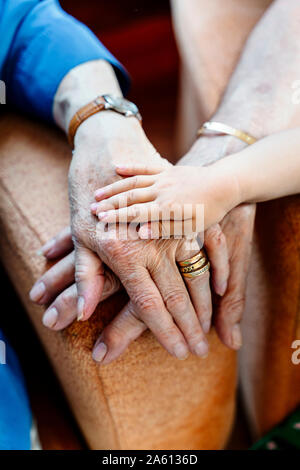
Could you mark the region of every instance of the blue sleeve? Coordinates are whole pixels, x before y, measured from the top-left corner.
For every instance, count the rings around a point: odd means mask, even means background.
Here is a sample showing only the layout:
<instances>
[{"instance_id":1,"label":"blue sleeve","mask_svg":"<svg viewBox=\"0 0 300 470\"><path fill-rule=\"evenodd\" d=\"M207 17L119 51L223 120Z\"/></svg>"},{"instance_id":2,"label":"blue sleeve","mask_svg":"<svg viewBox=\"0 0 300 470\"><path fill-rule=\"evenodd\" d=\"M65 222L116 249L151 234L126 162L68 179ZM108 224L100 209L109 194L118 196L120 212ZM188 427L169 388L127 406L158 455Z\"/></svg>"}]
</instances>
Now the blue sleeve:
<instances>
[{"instance_id":1,"label":"blue sleeve","mask_svg":"<svg viewBox=\"0 0 300 470\"><path fill-rule=\"evenodd\" d=\"M30 430L32 422L31 411L24 380L18 360L13 350L0 330L0 423L0 450L29 450L31 445L30 440Z\"/></svg>"},{"instance_id":2,"label":"blue sleeve","mask_svg":"<svg viewBox=\"0 0 300 470\"><path fill-rule=\"evenodd\" d=\"M87 27L62 10L57 0L0 0L0 32L1 40L0 63L0 78L5 81L7 102L12 104L25 112L37 115L47 120L53 120L52 108L54 95L62 79L71 69L84 62L99 59L104 59L111 63L115 70L123 92L126 93L129 83L128 75L122 66Z\"/></svg>"}]
</instances>

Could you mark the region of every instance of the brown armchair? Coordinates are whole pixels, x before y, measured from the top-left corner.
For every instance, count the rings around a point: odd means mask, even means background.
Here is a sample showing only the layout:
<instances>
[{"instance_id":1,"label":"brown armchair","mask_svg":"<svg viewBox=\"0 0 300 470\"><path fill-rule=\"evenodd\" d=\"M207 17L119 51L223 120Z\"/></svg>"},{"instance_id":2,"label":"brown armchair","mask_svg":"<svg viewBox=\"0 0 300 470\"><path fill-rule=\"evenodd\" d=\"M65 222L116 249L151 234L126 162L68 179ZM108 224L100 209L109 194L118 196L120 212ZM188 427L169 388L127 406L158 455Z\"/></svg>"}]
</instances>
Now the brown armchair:
<instances>
[{"instance_id":1,"label":"brown armchair","mask_svg":"<svg viewBox=\"0 0 300 470\"><path fill-rule=\"evenodd\" d=\"M41 323L42 309L29 302L28 293L33 283L47 267L44 259L36 254L38 247L68 223L69 218L67 194L67 172L70 159L70 151L64 137L58 132L35 122L11 115L3 115L0 120L0 183L1 259L25 307L58 377L78 423L89 447L95 449L216 449L224 447L230 432L235 409L236 355L222 345L213 331L209 337L211 352L206 359L192 357L182 362L172 358L159 346L150 333L146 332L140 339L134 342L124 356L109 366L100 367L93 362L91 355L92 346L104 323L121 309L126 297L121 293L101 304L91 320L82 324L76 322L63 332L50 332Z\"/></svg>"}]
</instances>

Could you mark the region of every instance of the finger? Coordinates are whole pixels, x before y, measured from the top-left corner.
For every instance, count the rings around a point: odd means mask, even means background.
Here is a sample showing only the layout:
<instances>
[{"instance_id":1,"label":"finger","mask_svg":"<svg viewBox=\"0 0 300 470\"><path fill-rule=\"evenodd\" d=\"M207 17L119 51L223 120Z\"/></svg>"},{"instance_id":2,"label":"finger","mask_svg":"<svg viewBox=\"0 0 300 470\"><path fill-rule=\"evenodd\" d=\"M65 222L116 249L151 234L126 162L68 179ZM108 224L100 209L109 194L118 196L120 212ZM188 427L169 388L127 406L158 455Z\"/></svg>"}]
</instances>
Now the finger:
<instances>
[{"instance_id":1,"label":"finger","mask_svg":"<svg viewBox=\"0 0 300 470\"><path fill-rule=\"evenodd\" d=\"M98 212L98 218L101 222L108 223L113 223L118 222L127 223L133 221L137 223L147 222L153 220L159 216L157 209L157 205L152 202L148 202L141 204L135 204L129 207L125 207L120 209L106 211L106 212Z\"/></svg>"},{"instance_id":2,"label":"finger","mask_svg":"<svg viewBox=\"0 0 300 470\"><path fill-rule=\"evenodd\" d=\"M117 194L122 193L129 190L139 188L144 188L150 186L154 183L154 179L148 176L140 176L136 177L131 177L117 181L100 189L96 190L95 195L95 199L98 201L111 197Z\"/></svg>"},{"instance_id":3,"label":"finger","mask_svg":"<svg viewBox=\"0 0 300 470\"><path fill-rule=\"evenodd\" d=\"M116 172L120 175L128 176L131 175L153 175L158 174L165 170L167 166L161 165L154 166L142 165L125 165L123 166L116 166Z\"/></svg>"},{"instance_id":4,"label":"finger","mask_svg":"<svg viewBox=\"0 0 300 470\"><path fill-rule=\"evenodd\" d=\"M213 287L215 291L218 295L223 296L226 292L229 274L229 261L227 245L226 238L219 225L219 223L206 231L205 236L204 243L207 255L211 265L211 274Z\"/></svg>"},{"instance_id":5,"label":"finger","mask_svg":"<svg viewBox=\"0 0 300 470\"><path fill-rule=\"evenodd\" d=\"M138 234L141 239L168 239L172 237L177 238L181 238L184 236L190 236L195 233L197 233L197 226L196 222L192 219L185 220L164 220L149 222L142 225L138 231Z\"/></svg>"},{"instance_id":6,"label":"finger","mask_svg":"<svg viewBox=\"0 0 300 470\"><path fill-rule=\"evenodd\" d=\"M143 189L135 189L128 191L122 193L111 197L104 200L96 205L92 204L91 208L93 213L96 207L96 215L101 212L114 209L118 209L123 207L127 207L137 203L141 203L153 201L157 195L151 189L147 189L141 188Z\"/></svg>"},{"instance_id":7,"label":"finger","mask_svg":"<svg viewBox=\"0 0 300 470\"><path fill-rule=\"evenodd\" d=\"M195 278L184 278L184 280L191 298L192 303L194 307L198 318L202 327L204 333L207 334L209 331L211 326L212 312L212 302L210 286L210 275L209 271L208 271Z\"/></svg>"},{"instance_id":8,"label":"finger","mask_svg":"<svg viewBox=\"0 0 300 470\"><path fill-rule=\"evenodd\" d=\"M42 319L44 326L57 331L65 328L73 322L77 317L77 301L78 297L76 284L74 283L62 292L56 298L45 312ZM105 278L105 282L102 295L100 301L103 301L119 290L120 284L119 280L115 277L113 273L106 272Z\"/></svg>"},{"instance_id":9,"label":"finger","mask_svg":"<svg viewBox=\"0 0 300 470\"><path fill-rule=\"evenodd\" d=\"M103 331L94 346L92 355L95 362L100 362L104 365L109 364L123 354L131 342L137 339L147 328L144 322L143 322L137 318L135 313L133 303L130 301L114 319L109 324Z\"/></svg>"},{"instance_id":10,"label":"finger","mask_svg":"<svg viewBox=\"0 0 300 470\"><path fill-rule=\"evenodd\" d=\"M34 302L41 305L46 304L67 287L74 282L75 272L75 251L66 256L45 272L41 278L34 284L29 294L30 299Z\"/></svg>"},{"instance_id":11,"label":"finger","mask_svg":"<svg viewBox=\"0 0 300 470\"><path fill-rule=\"evenodd\" d=\"M211 326L212 310L212 301L210 285L210 275L208 271L195 278L190 278L184 277L184 281L187 287L190 297L198 318L199 319L204 333L207 334L209 331ZM199 248L189 246L187 242L184 242L177 251L176 258L177 261L182 261L191 257L199 251Z\"/></svg>"},{"instance_id":12,"label":"finger","mask_svg":"<svg viewBox=\"0 0 300 470\"><path fill-rule=\"evenodd\" d=\"M169 353L181 360L185 359L188 355L188 347L182 334L174 322L166 308L159 292L146 269L137 269L130 277L120 275L120 279L133 303L134 308L140 318L148 327L153 333L161 344Z\"/></svg>"},{"instance_id":13,"label":"finger","mask_svg":"<svg viewBox=\"0 0 300 470\"><path fill-rule=\"evenodd\" d=\"M240 325L245 305L245 286L241 286L241 279L239 269L232 271L232 266L229 278L227 290L225 294L217 303L217 310L215 318L215 324L216 330L222 342L227 346L235 350L239 350L242 345L242 335Z\"/></svg>"},{"instance_id":14,"label":"finger","mask_svg":"<svg viewBox=\"0 0 300 470\"><path fill-rule=\"evenodd\" d=\"M253 231L253 226L255 218L255 206L251 205L247 205L247 207L243 206L234 209L234 213L229 214L222 226L223 230L230 242L230 271L227 290L224 296L219 299L215 319L215 324L218 335L225 345L235 350L241 349L242 341L242 337L240 325L245 305L245 297L247 276L250 260Z\"/></svg>"},{"instance_id":15,"label":"finger","mask_svg":"<svg viewBox=\"0 0 300 470\"><path fill-rule=\"evenodd\" d=\"M101 297L105 279L104 274L104 267L102 262L98 256L94 252L87 248L80 245L75 245L75 274L78 296L77 310L78 320L87 320L93 313Z\"/></svg>"},{"instance_id":16,"label":"finger","mask_svg":"<svg viewBox=\"0 0 300 470\"><path fill-rule=\"evenodd\" d=\"M44 313L42 321L45 326L56 331L63 329L70 325L77 317L77 291L76 284L73 284L61 293L54 301Z\"/></svg>"},{"instance_id":17,"label":"finger","mask_svg":"<svg viewBox=\"0 0 300 470\"><path fill-rule=\"evenodd\" d=\"M70 227L66 227L53 238L48 241L47 243L42 246L38 252L39 255L43 255L48 259L56 258L66 254L73 249L73 245Z\"/></svg>"},{"instance_id":18,"label":"finger","mask_svg":"<svg viewBox=\"0 0 300 470\"><path fill-rule=\"evenodd\" d=\"M175 263L165 256L163 260L159 264L158 269L151 270L151 276L158 287L167 309L182 333L191 351L202 358L208 354L208 344L190 299L183 280Z\"/></svg>"},{"instance_id":19,"label":"finger","mask_svg":"<svg viewBox=\"0 0 300 470\"><path fill-rule=\"evenodd\" d=\"M100 300L101 302L108 298L112 295L114 294L120 289L121 285L120 281L112 271L107 267L105 271L105 276L103 289L102 294Z\"/></svg>"}]
</instances>

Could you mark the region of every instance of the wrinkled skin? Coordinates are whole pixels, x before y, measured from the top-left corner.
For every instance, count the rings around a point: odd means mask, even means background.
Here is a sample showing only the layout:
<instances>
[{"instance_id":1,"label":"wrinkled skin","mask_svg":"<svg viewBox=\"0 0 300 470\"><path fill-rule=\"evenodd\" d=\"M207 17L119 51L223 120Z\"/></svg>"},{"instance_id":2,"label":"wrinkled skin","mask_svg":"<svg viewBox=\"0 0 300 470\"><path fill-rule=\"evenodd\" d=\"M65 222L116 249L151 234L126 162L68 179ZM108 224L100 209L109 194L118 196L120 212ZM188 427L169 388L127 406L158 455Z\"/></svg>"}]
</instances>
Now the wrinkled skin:
<instances>
[{"instance_id":1,"label":"wrinkled skin","mask_svg":"<svg viewBox=\"0 0 300 470\"><path fill-rule=\"evenodd\" d=\"M209 331L212 310L209 286L209 273L187 283L190 297L176 265L176 260L187 258L197 250L191 252L186 249L184 240L153 240L149 241L139 240L104 240L99 234L99 223L90 213L90 206L95 190L107 183L109 179L115 178L114 165L120 163L120 155L128 161L157 161L164 165L168 165L156 152L145 136L140 127L135 127L135 132L131 142L128 133L123 141L118 128L118 135L108 141L106 135L95 151L92 147L87 153L87 142L78 137L79 144L75 147L69 177L69 188L73 239L75 247L76 277L77 288L79 297L78 307L80 311L80 299L84 298L84 305L81 319L87 319L93 312L100 299L100 295L104 282L103 262L115 273L126 290L131 300L131 309L122 312L130 323L143 321L152 331L163 346L172 354L181 359L185 358L189 350L201 356L207 354L207 343L203 331ZM120 127L125 121L121 118ZM107 353L109 347L105 344ZM81 156L84 151L85 159ZM126 347L129 342L125 340ZM89 159L87 164L86 154ZM105 123L104 128L109 124Z\"/></svg>"},{"instance_id":2,"label":"wrinkled skin","mask_svg":"<svg viewBox=\"0 0 300 470\"><path fill-rule=\"evenodd\" d=\"M176 345L181 342L193 352L196 344L203 339L203 332L195 333L194 308L205 332L209 331L211 312L211 294L208 274L189 282L189 290L194 306L192 305L175 263L175 258L183 259L189 256L184 249L182 240L163 240L143 241L97 240L97 220L90 215L89 207L95 188L108 182L104 175L114 172L110 167L104 174L103 168L91 172L101 177L94 180L88 179L88 171L78 169L81 159L77 161L75 153L70 172L70 183L71 205L75 206L72 212L73 228L73 238L78 261L77 276L77 286L90 292L84 318L89 318L100 300L119 288L119 283L110 271L104 275L103 266L100 259L117 275L129 294L131 301L105 329L97 343L94 352L94 357L98 361L97 348L99 344L105 342L106 348L103 363L108 363L118 357L133 340L149 327L169 352L177 357ZM231 270L228 289L223 297L219 299L215 317L215 323L219 334L224 343L237 350L241 342L239 334L235 332L243 311L244 287L239 278L241 274L246 277L251 240L251 230L255 211L243 206L232 211L222 222L225 234L221 231L219 226L212 227L205 235L205 247L213 267L212 272L213 284L216 291L226 288L228 272L226 241L225 236L228 237L229 256L231 263L239 267ZM65 302L61 293L47 311L54 306L61 312L53 328L57 329L66 326L68 314L70 323L75 317L74 312L77 300L77 292L74 287L69 288L70 294ZM64 287L58 282L55 293L55 277L49 270L42 279L46 283L52 283L52 295L46 299L54 298ZM68 242L57 240L56 249L50 253L50 257L57 256L60 245L65 250ZM179 324L180 330L171 320L171 315L187 323ZM77 200L83 192L85 196L77 207ZM65 240L69 239L68 250L72 241L66 231ZM240 238L242 224L246 237ZM98 165L99 159L95 157L94 166ZM86 187L91 186L88 198ZM74 256L68 262L74 265ZM60 278L65 267L61 266ZM59 321L62 314L65 321ZM104 293L100 293L104 283ZM184 350L181 359L187 354ZM86 180L81 176L86 174Z\"/></svg>"}]
</instances>

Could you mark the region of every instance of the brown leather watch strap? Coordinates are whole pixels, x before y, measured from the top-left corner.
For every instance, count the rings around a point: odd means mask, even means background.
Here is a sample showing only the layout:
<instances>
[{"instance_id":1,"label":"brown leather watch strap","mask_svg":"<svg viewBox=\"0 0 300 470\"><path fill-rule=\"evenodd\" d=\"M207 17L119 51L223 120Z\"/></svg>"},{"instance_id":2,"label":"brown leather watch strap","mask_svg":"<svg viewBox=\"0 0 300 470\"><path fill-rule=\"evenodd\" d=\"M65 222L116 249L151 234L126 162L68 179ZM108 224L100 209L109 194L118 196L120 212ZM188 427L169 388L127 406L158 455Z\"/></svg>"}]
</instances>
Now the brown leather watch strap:
<instances>
[{"instance_id":1,"label":"brown leather watch strap","mask_svg":"<svg viewBox=\"0 0 300 470\"><path fill-rule=\"evenodd\" d=\"M74 138L77 130L81 123L91 116L105 109L105 100L102 96L98 96L96 99L79 109L75 114L71 120L69 125L68 136L68 140L70 145L73 150L74 147Z\"/></svg>"}]
</instances>

